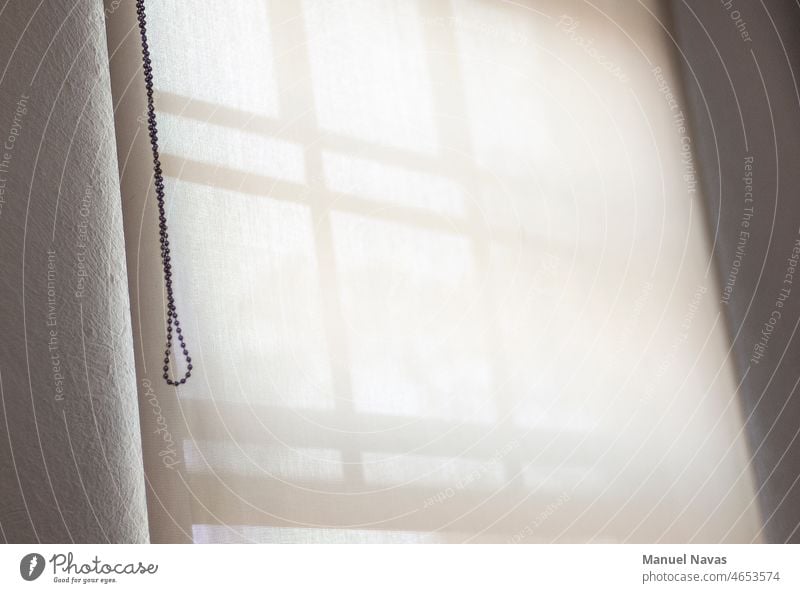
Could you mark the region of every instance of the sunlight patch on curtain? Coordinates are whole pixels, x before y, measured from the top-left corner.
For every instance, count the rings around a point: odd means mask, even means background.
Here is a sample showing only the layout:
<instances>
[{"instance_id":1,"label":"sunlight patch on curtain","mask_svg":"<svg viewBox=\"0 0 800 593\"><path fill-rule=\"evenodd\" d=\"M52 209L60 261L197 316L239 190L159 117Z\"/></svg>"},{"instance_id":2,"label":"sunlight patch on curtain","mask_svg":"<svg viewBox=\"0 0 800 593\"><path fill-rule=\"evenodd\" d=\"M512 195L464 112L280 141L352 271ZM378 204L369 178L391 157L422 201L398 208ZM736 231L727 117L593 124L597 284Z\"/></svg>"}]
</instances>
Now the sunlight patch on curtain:
<instances>
[{"instance_id":1,"label":"sunlight patch on curtain","mask_svg":"<svg viewBox=\"0 0 800 593\"><path fill-rule=\"evenodd\" d=\"M176 289L197 372L178 393L183 444L182 488L196 541L326 542L745 540L758 529L733 376L707 263L708 249L698 201L683 184L679 141L668 109L652 79L648 60L670 72L671 55L651 14L614 2L601 2L612 21L585 3L369 0L251 0L242 3L160 2L151 6L162 134ZM580 21L580 32L627 72L627 83L609 75L558 23L564 11ZM618 40L617 24L630 33L647 55Z\"/></svg>"}]
</instances>

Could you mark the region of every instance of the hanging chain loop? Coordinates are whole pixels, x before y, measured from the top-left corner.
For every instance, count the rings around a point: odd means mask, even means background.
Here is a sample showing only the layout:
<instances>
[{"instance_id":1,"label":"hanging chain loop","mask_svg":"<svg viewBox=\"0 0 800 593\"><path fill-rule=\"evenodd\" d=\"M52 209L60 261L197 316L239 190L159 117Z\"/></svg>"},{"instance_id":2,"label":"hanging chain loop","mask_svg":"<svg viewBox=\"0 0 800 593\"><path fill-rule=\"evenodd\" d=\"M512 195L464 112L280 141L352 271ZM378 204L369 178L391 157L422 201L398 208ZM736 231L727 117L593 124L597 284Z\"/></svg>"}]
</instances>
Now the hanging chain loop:
<instances>
[{"instance_id":1,"label":"hanging chain loop","mask_svg":"<svg viewBox=\"0 0 800 593\"><path fill-rule=\"evenodd\" d=\"M165 199L163 178L159 153L157 127L153 96L153 83L152 68L147 36L144 0L137 0L136 4L141 41L144 77L147 97L147 114L149 134L153 157L154 177L159 216L159 230L162 261L167 300L166 345L163 370L163 377L167 384L176 386L185 384L191 374L193 367L178 318L173 291L170 248L165 210ZM182 352L186 365L186 372L182 378L169 378L170 355L173 351L173 328L179 348L176 352L176 358Z\"/></svg>"}]
</instances>

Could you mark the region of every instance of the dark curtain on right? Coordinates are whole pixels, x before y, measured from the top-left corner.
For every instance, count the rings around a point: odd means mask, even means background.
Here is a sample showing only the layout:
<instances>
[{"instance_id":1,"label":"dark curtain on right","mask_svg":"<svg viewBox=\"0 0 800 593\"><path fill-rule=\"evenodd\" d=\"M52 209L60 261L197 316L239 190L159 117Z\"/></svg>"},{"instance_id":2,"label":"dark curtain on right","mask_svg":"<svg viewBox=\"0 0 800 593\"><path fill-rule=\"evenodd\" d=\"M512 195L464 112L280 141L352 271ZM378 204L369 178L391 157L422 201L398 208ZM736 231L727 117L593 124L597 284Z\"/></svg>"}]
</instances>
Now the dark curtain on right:
<instances>
[{"instance_id":1,"label":"dark curtain on right","mask_svg":"<svg viewBox=\"0 0 800 593\"><path fill-rule=\"evenodd\" d=\"M672 0L669 7L680 66L694 123L694 145L702 170L709 222L733 350L741 380L740 394L753 457L753 466L767 541L800 543L800 401L798 393L800 349L800 265L800 93L797 86L800 62L800 6L792 0L772 0L768 3L742 0Z\"/></svg>"}]
</instances>

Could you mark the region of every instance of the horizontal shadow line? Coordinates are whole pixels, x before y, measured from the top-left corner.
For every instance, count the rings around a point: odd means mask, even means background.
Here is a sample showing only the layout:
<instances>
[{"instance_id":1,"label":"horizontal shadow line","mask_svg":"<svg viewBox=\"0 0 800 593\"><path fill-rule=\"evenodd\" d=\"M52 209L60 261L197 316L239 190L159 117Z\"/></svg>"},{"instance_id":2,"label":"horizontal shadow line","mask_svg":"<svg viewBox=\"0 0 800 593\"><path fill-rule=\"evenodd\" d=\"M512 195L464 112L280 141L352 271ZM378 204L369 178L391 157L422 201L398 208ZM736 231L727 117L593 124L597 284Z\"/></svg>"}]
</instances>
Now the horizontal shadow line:
<instances>
[{"instance_id":1,"label":"horizontal shadow line","mask_svg":"<svg viewBox=\"0 0 800 593\"><path fill-rule=\"evenodd\" d=\"M339 494L328 492L331 484L311 481L287 485L276 480L223 474L218 477L205 474L193 474L188 477L188 485L200 500L192 503L193 522L203 524L283 526L287 527L356 528L360 529L467 532L486 529L492 533L513 534L532 521L548 513L545 529L557 535L575 517L574 505L585 506L593 502L596 512L587 514L576 526L594 534L616 510L613 501L596 500L595 496L563 497L564 492L542 492L521 502L532 491L512 483L496 493L466 489L446 491L444 487L387 487L381 491L364 494ZM574 507L571 512L564 509L569 505Z\"/></svg>"},{"instance_id":2,"label":"horizontal shadow line","mask_svg":"<svg viewBox=\"0 0 800 593\"><path fill-rule=\"evenodd\" d=\"M462 168L454 165L440 155L425 154L385 145L372 143L307 125L303 119L289 122L167 92L158 91L156 98L159 111L184 118L290 142L306 147L313 147L317 150L330 150L382 162L394 163L414 170L447 176L459 176L463 173Z\"/></svg>"},{"instance_id":3,"label":"horizontal shadow line","mask_svg":"<svg viewBox=\"0 0 800 593\"><path fill-rule=\"evenodd\" d=\"M345 414L338 410L292 410L284 407L194 399L181 399L180 404L194 440L228 441L234 438L241 443L282 444L286 446L354 451L358 453L373 452L422 455L466 459L526 462L538 457L537 465L560 465L565 469L589 466L595 463L594 451L603 451L598 438L582 433L568 432L557 426L550 428L527 428L508 422L489 424L448 421L428 418L402 417L351 412ZM559 450L559 443L566 439L571 443L586 438L585 446L571 456L568 465Z\"/></svg>"},{"instance_id":4,"label":"horizontal shadow line","mask_svg":"<svg viewBox=\"0 0 800 593\"><path fill-rule=\"evenodd\" d=\"M397 223L450 235L465 236L475 240L483 240L505 245L524 246L541 251L546 247L542 241L529 235L521 228L514 229L477 226L475 218L443 216L427 212L422 209L377 202L346 193L325 191L326 201L322 206L333 212L351 213L366 218ZM305 185L189 159L171 154L163 154L162 161L166 177L212 188L309 206L321 205L313 201L316 194ZM548 250L549 254L553 246L551 241Z\"/></svg>"}]
</instances>

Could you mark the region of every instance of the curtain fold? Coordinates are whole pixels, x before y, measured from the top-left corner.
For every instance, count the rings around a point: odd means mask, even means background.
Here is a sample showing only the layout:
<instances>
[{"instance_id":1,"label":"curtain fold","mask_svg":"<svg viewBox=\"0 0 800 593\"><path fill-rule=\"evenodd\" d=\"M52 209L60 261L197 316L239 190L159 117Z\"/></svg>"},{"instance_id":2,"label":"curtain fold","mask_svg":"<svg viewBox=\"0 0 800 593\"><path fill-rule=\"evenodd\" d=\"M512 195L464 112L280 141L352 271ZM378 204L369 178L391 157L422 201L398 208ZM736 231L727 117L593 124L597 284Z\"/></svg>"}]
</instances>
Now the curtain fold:
<instances>
[{"instance_id":1,"label":"curtain fold","mask_svg":"<svg viewBox=\"0 0 800 593\"><path fill-rule=\"evenodd\" d=\"M760 499L766 540L776 543L800 541L800 443L797 419L800 412L797 364L800 346L796 337L800 312L795 270L800 252L800 204L796 197L800 187L800 172L793 162L800 149L800 99L796 79L800 46L800 7L794 2L783 0L760 4L740 3L672 2L675 37L682 51L681 70L697 139L696 150L703 164L702 179L708 202L710 229L723 290L720 297L728 323L732 353L742 379L740 389L753 458L752 466Z\"/></svg>"},{"instance_id":2,"label":"curtain fold","mask_svg":"<svg viewBox=\"0 0 800 593\"><path fill-rule=\"evenodd\" d=\"M103 5L100 1L69 3L5 2L0 9L0 106L0 382L0 537L11 543L146 543L148 535L119 189Z\"/></svg>"},{"instance_id":3,"label":"curtain fold","mask_svg":"<svg viewBox=\"0 0 800 593\"><path fill-rule=\"evenodd\" d=\"M190 497L186 490L183 463L183 442L188 438L176 391L163 382L162 373L165 339L166 304L159 247L158 216L153 185L152 155L148 135L140 38L134 2L106 1L108 47L115 118L123 217L125 227L128 285L131 301L131 317L134 336L134 356L138 381L139 409L150 537L154 543L190 543L192 539L191 517L189 511ZM193 332L191 326L183 329L192 343Z\"/></svg>"}]
</instances>

